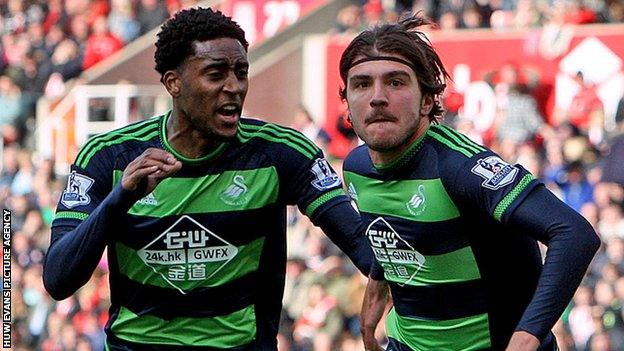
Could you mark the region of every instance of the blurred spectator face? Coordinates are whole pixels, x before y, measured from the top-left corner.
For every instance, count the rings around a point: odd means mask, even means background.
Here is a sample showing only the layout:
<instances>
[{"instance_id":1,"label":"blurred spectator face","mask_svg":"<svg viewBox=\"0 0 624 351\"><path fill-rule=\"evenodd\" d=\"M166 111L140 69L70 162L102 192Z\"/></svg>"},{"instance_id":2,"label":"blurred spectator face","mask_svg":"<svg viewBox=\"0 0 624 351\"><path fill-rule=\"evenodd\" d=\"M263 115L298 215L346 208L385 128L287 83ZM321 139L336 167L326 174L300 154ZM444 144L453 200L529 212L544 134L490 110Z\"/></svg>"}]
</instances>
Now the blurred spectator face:
<instances>
[{"instance_id":1,"label":"blurred spectator face","mask_svg":"<svg viewBox=\"0 0 624 351\"><path fill-rule=\"evenodd\" d=\"M77 345L77 333L73 325L69 324L65 324L62 328L61 340L63 347L67 350L71 350L76 349Z\"/></svg>"},{"instance_id":2,"label":"blurred spectator face","mask_svg":"<svg viewBox=\"0 0 624 351\"><path fill-rule=\"evenodd\" d=\"M611 263L617 264L623 261L624 257L624 241L620 238L614 238L609 241L607 245L606 252L608 258Z\"/></svg>"},{"instance_id":3,"label":"blurred spectator face","mask_svg":"<svg viewBox=\"0 0 624 351\"><path fill-rule=\"evenodd\" d=\"M297 278L306 268L305 266L305 262L301 259L292 259L287 261L286 270L286 275L293 278Z\"/></svg>"},{"instance_id":4,"label":"blurred spectator face","mask_svg":"<svg viewBox=\"0 0 624 351\"><path fill-rule=\"evenodd\" d=\"M515 85L518 81L518 69L513 65L509 64L502 66L499 72L500 76L501 82L507 84L511 86Z\"/></svg>"},{"instance_id":5,"label":"blurred spectator face","mask_svg":"<svg viewBox=\"0 0 624 351\"><path fill-rule=\"evenodd\" d=\"M338 23L350 29L357 30L360 24L360 12L359 7L354 5L350 5L340 10L337 19Z\"/></svg>"},{"instance_id":6,"label":"blurred spectator face","mask_svg":"<svg viewBox=\"0 0 624 351\"><path fill-rule=\"evenodd\" d=\"M52 57L52 63L59 65L64 64L68 62L72 59L78 57L78 49L74 41L68 39L62 41L57 47L54 51Z\"/></svg>"},{"instance_id":7,"label":"blurred spectator face","mask_svg":"<svg viewBox=\"0 0 624 351\"><path fill-rule=\"evenodd\" d=\"M22 13L24 9L22 0L8 0L7 6L10 13L13 15L20 13Z\"/></svg>"},{"instance_id":8,"label":"blurred spectator face","mask_svg":"<svg viewBox=\"0 0 624 351\"><path fill-rule=\"evenodd\" d=\"M601 280L596 283L595 287L594 298L597 304L604 307L609 307L613 303L614 297L614 293L611 285L604 281Z\"/></svg>"},{"instance_id":9,"label":"blurred spectator face","mask_svg":"<svg viewBox=\"0 0 624 351\"><path fill-rule=\"evenodd\" d=\"M78 340L76 347L76 351L93 351L93 348L91 344L88 339L88 338L81 336Z\"/></svg>"},{"instance_id":10,"label":"blurred spectator face","mask_svg":"<svg viewBox=\"0 0 624 351\"><path fill-rule=\"evenodd\" d=\"M592 293L591 288L585 285L581 285L578 289L574 297L574 301L575 305L580 306L587 306L591 305L592 299Z\"/></svg>"},{"instance_id":11,"label":"blurred spectator face","mask_svg":"<svg viewBox=\"0 0 624 351\"><path fill-rule=\"evenodd\" d=\"M109 31L108 25L107 18L103 16L98 16L95 20L92 27L94 35L106 35Z\"/></svg>"},{"instance_id":12,"label":"blurred spectator face","mask_svg":"<svg viewBox=\"0 0 624 351\"><path fill-rule=\"evenodd\" d=\"M464 9L464 11L462 17L464 26L469 29L473 29L478 28L481 26L482 17L480 13L477 8L471 7Z\"/></svg>"},{"instance_id":13,"label":"blurred spectator face","mask_svg":"<svg viewBox=\"0 0 624 351\"><path fill-rule=\"evenodd\" d=\"M609 4L608 13L610 22L624 22L624 3L617 1L612 1L610 5Z\"/></svg>"},{"instance_id":14,"label":"blurred spectator face","mask_svg":"<svg viewBox=\"0 0 624 351\"><path fill-rule=\"evenodd\" d=\"M308 295L308 304L311 306L317 305L318 303L322 301L326 294L325 288L320 284L314 284L309 288Z\"/></svg>"},{"instance_id":15,"label":"blurred spectator face","mask_svg":"<svg viewBox=\"0 0 624 351\"><path fill-rule=\"evenodd\" d=\"M499 30L508 29L513 27L513 13L509 11L497 10L491 14L490 19L490 27L495 30Z\"/></svg>"},{"instance_id":16,"label":"blurred spectator face","mask_svg":"<svg viewBox=\"0 0 624 351\"><path fill-rule=\"evenodd\" d=\"M448 30L457 29L459 25L459 21L456 14L452 11L449 11L444 13L440 16L439 24L441 30Z\"/></svg>"},{"instance_id":17,"label":"blurred spectator face","mask_svg":"<svg viewBox=\"0 0 624 351\"><path fill-rule=\"evenodd\" d=\"M55 25L50 28L50 29L45 39L47 47L52 47L56 45L62 41L65 37L65 35L63 31L59 25Z\"/></svg>"},{"instance_id":18,"label":"blurred spectator face","mask_svg":"<svg viewBox=\"0 0 624 351\"><path fill-rule=\"evenodd\" d=\"M624 301L624 277L619 277L616 281L614 285L614 290L616 297L619 301Z\"/></svg>"},{"instance_id":19,"label":"blurred spectator face","mask_svg":"<svg viewBox=\"0 0 624 351\"><path fill-rule=\"evenodd\" d=\"M75 38L80 41L86 41L89 33L88 23L87 22L86 17L82 16L76 16L72 19L71 26L71 31Z\"/></svg>"},{"instance_id":20,"label":"blurred spectator face","mask_svg":"<svg viewBox=\"0 0 624 351\"><path fill-rule=\"evenodd\" d=\"M581 215L592 225L592 227L596 228L598 222L599 214L598 207L593 203L590 202L588 203L583 204L580 210Z\"/></svg>"},{"instance_id":21,"label":"blurred spectator face","mask_svg":"<svg viewBox=\"0 0 624 351\"><path fill-rule=\"evenodd\" d=\"M158 5L158 1L156 0L141 0L142 7L146 9L154 9Z\"/></svg>"},{"instance_id":22,"label":"blurred spectator face","mask_svg":"<svg viewBox=\"0 0 624 351\"><path fill-rule=\"evenodd\" d=\"M617 266L615 264L611 263L606 263L608 264L605 264L601 271L602 279L609 284L614 284L620 276L620 273ZM608 287L611 289L611 286Z\"/></svg>"},{"instance_id":23,"label":"blurred spectator face","mask_svg":"<svg viewBox=\"0 0 624 351\"><path fill-rule=\"evenodd\" d=\"M29 25L28 29L28 33L29 39L33 42L40 42L44 40L45 35L43 27L40 23L34 22L30 24Z\"/></svg>"},{"instance_id":24,"label":"blurred spectator face","mask_svg":"<svg viewBox=\"0 0 624 351\"><path fill-rule=\"evenodd\" d=\"M589 350L594 351L611 351L610 340L609 335L606 333L602 332L602 333L595 334L592 339L591 342Z\"/></svg>"}]
</instances>

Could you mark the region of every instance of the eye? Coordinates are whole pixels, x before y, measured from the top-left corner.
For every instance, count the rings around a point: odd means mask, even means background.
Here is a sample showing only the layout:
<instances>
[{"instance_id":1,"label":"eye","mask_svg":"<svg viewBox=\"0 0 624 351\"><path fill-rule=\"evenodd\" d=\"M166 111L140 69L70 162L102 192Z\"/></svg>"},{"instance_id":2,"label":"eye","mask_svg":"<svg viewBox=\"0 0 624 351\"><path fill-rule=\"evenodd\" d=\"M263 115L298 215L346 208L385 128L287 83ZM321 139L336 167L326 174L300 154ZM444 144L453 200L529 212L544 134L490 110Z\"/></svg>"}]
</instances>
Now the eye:
<instances>
[{"instance_id":1,"label":"eye","mask_svg":"<svg viewBox=\"0 0 624 351\"><path fill-rule=\"evenodd\" d=\"M248 68L240 68L242 69L238 69L236 73L239 78L247 78L248 76Z\"/></svg>"},{"instance_id":2,"label":"eye","mask_svg":"<svg viewBox=\"0 0 624 351\"><path fill-rule=\"evenodd\" d=\"M213 81L217 81L222 80L225 76L222 72L218 71L212 71L207 73L208 78Z\"/></svg>"},{"instance_id":3,"label":"eye","mask_svg":"<svg viewBox=\"0 0 624 351\"><path fill-rule=\"evenodd\" d=\"M369 86L369 83L365 81L360 81L353 84L355 89L359 89L366 88Z\"/></svg>"},{"instance_id":4,"label":"eye","mask_svg":"<svg viewBox=\"0 0 624 351\"><path fill-rule=\"evenodd\" d=\"M404 85L403 81L402 81L398 79L393 79L390 81L390 85L394 87L404 86L402 85Z\"/></svg>"}]
</instances>

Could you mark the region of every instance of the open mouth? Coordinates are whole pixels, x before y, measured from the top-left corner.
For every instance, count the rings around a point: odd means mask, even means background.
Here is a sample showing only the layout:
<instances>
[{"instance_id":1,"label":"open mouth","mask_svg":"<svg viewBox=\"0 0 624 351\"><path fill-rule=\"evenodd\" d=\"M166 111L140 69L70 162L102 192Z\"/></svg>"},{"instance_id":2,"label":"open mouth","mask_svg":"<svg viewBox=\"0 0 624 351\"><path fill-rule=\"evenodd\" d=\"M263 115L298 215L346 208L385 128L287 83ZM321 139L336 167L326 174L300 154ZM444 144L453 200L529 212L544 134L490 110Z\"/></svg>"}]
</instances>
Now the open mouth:
<instances>
[{"instance_id":1,"label":"open mouth","mask_svg":"<svg viewBox=\"0 0 624 351\"><path fill-rule=\"evenodd\" d=\"M222 120L226 123L237 123L238 119L241 115L242 111L241 107L235 104L227 104L217 108L216 112Z\"/></svg>"}]
</instances>

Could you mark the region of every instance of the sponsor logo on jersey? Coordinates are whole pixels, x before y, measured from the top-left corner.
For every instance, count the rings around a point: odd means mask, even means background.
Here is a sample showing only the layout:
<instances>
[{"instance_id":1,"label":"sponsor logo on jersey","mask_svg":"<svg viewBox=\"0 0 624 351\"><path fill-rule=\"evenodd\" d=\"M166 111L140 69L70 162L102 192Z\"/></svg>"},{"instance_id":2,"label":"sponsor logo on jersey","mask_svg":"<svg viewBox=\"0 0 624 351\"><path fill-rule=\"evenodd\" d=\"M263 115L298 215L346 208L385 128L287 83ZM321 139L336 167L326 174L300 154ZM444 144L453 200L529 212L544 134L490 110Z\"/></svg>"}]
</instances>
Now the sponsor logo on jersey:
<instances>
[{"instance_id":1,"label":"sponsor logo on jersey","mask_svg":"<svg viewBox=\"0 0 624 351\"><path fill-rule=\"evenodd\" d=\"M496 190L511 183L515 178L518 173L518 169L515 167L505 162L500 158L496 156L490 156L483 159L479 159L476 164L471 170L471 172L483 178L482 186L492 190Z\"/></svg>"},{"instance_id":2,"label":"sponsor logo on jersey","mask_svg":"<svg viewBox=\"0 0 624 351\"><path fill-rule=\"evenodd\" d=\"M316 189L321 190L325 190L334 187L339 186L341 183L340 179L336 173L332 169L329 165L326 159L320 158L315 160L313 165L311 171L314 175L314 179L311 183Z\"/></svg>"},{"instance_id":3,"label":"sponsor logo on jersey","mask_svg":"<svg viewBox=\"0 0 624 351\"><path fill-rule=\"evenodd\" d=\"M138 201L139 205L140 204L151 206L157 206L158 204L158 202L153 193L149 193L148 195Z\"/></svg>"},{"instance_id":4,"label":"sponsor logo on jersey","mask_svg":"<svg viewBox=\"0 0 624 351\"><path fill-rule=\"evenodd\" d=\"M348 185L347 190L350 198L355 201L358 201L358 195L355 187L351 181Z\"/></svg>"},{"instance_id":5,"label":"sponsor logo on jersey","mask_svg":"<svg viewBox=\"0 0 624 351\"><path fill-rule=\"evenodd\" d=\"M138 251L138 255L145 264L151 268L172 286L184 294L189 290L212 277L237 255L238 249L208 229L188 215L184 215L169 228L151 242Z\"/></svg>"},{"instance_id":6,"label":"sponsor logo on jersey","mask_svg":"<svg viewBox=\"0 0 624 351\"><path fill-rule=\"evenodd\" d=\"M405 240L397 232L383 217L379 217L372 222L368 227L366 232L374 253L375 257L383 268L387 278L402 286L413 280L426 261L425 257L416 250Z\"/></svg>"},{"instance_id":7,"label":"sponsor logo on jersey","mask_svg":"<svg viewBox=\"0 0 624 351\"><path fill-rule=\"evenodd\" d=\"M88 205L91 200L87 193L94 183L95 181L91 178L73 171L70 174L66 188L61 197L61 203L68 208L72 208L81 205Z\"/></svg>"},{"instance_id":8,"label":"sponsor logo on jersey","mask_svg":"<svg viewBox=\"0 0 624 351\"><path fill-rule=\"evenodd\" d=\"M227 204L231 206L239 206L245 204L248 200L248 188L242 175L234 175L232 182L219 196L222 201Z\"/></svg>"},{"instance_id":9,"label":"sponsor logo on jersey","mask_svg":"<svg viewBox=\"0 0 624 351\"><path fill-rule=\"evenodd\" d=\"M423 213L426 208L426 198L424 193L425 189L424 185L420 184L417 189L417 191L410 199L406 204L407 209L412 216L417 216Z\"/></svg>"}]
</instances>

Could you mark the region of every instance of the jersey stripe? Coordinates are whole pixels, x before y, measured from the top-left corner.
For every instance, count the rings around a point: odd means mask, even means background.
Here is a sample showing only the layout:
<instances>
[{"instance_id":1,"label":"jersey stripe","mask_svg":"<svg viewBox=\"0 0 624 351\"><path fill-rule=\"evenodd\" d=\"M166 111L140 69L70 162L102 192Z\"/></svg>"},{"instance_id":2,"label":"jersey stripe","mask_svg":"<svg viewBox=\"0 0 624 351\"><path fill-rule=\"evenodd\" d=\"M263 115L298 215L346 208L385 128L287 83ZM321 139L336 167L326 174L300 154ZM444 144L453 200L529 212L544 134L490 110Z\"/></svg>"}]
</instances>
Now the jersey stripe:
<instances>
[{"instance_id":1,"label":"jersey stripe","mask_svg":"<svg viewBox=\"0 0 624 351\"><path fill-rule=\"evenodd\" d=\"M322 205L332 199L339 196L346 195L343 189L334 189L322 195L315 200L310 203L304 212L305 212L308 217L312 217L315 210Z\"/></svg>"},{"instance_id":2,"label":"jersey stripe","mask_svg":"<svg viewBox=\"0 0 624 351\"><path fill-rule=\"evenodd\" d=\"M462 143L463 145L472 149L477 153L485 151L485 148L480 145L469 138L465 135L447 126L443 125L439 125L437 128L446 132L450 136L454 138L458 143Z\"/></svg>"},{"instance_id":3,"label":"jersey stripe","mask_svg":"<svg viewBox=\"0 0 624 351\"><path fill-rule=\"evenodd\" d=\"M255 306L251 305L236 312L223 316L204 318L175 318L167 320L148 315L138 315L122 306L116 319L111 326L111 330L116 337L129 341L144 344L177 345L183 346L188 345L221 348L227 348L249 344L255 338L256 332ZM204 302L198 301L199 305Z\"/></svg>"},{"instance_id":4,"label":"jersey stripe","mask_svg":"<svg viewBox=\"0 0 624 351\"><path fill-rule=\"evenodd\" d=\"M245 143L254 138L254 137L258 137L272 142L284 144L296 150L307 158L309 159L313 159L315 155L310 153L307 149L300 147L298 144L290 142L287 140L285 140L281 137L277 137L272 135L268 133L259 131L255 133L250 133L239 128L238 138L241 143Z\"/></svg>"},{"instance_id":5,"label":"jersey stripe","mask_svg":"<svg viewBox=\"0 0 624 351\"><path fill-rule=\"evenodd\" d=\"M460 350L464 351L473 350L480 350L491 346L489 326L489 319L487 314L481 314L469 317L450 320L438 321L405 317L399 315L393 308L387 316L387 331L389 336L409 346L414 350Z\"/></svg>"},{"instance_id":6,"label":"jersey stripe","mask_svg":"<svg viewBox=\"0 0 624 351\"><path fill-rule=\"evenodd\" d=\"M292 129L274 124L267 124L263 127L269 129L274 130L279 133L284 133L290 136L303 144L306 144L310 150L314 153L318 152L320 150L317 145L316 145L310 140L306 137L300 133Z\"/></svg>"},{"instance_id":7,"label":"jersey stripe","mask_svg":"<svg viewBox=\"0 0 624 351\"><path fill-rule=\"evenodd\" d=\"M401 286L395 283L389 283L395 309L400 316L432 320L445 320L463 318L488 312L487 296L484 290L485 284L481 279L462 282L445 284L433 286Z\"/></svg>"},{"instance_id":8,"label":"jersey stripe","mask_svg":"<svg viewBox=\"0 0 624 351\"><path fill-rule=\"evenodd\" d=\"M263 137L268 140L286 144L296 149L311 159L318 153L319 149L303 136L293 131L287 130L281 130L269 124L261 126L246 125L241 124L240 130L247 140L255 136Z\"/></svg>"},{"instance_id":9,"label":"jersey stripe","mask_svg":"<svg viewBox=\"0 0 624 351\"><path fill-rule=\"evenodd\" d=\"M84 154L79 161L75 162L77 166L83 168L83 169L87 167L92 157L98 152L104 148L132 140L142 141L146 141L158 136L158 124L153 124L148 127L142 130L138 131L134 133L122 134L117 134L114 139L106 141L103 140L96 145L93 146L88 153Z\"/></svg>"},{"instance_id":10,"label":"jersey stripe","mask_svg":"<svg viewBox=\"0 0 624 351\"><path fill-rule=\"evenodd\" d=\"M424 256L423 262L419 264L414 262L414 260L406 250L401 250L385 248L373 248L376 258L384 269L386 280L400 284L412 286L424 286L454 283L480 279L480 275L476 261L471 246L466 247L447 253L439 255L432 255ZM412 273L410 277L405 277L400 273L395 272L404 266L405 271Z\"/></svg>"},{"instance_id":11,"label":"jersey stripe","mask_svg":"<svg viewBox=\"0 0 624 351\"><path fill-rule=\"evenodd\" d=\"M449 140L449 138L438 133L433 128L429 128L427 134L441 143L454 150L463 154L464 155L469 158L473 156L475 154L469 150L465 148L455 144L453 141Z\"/></svg>"},{"instance_id":12,"label":"jersey stripe","mask_svg":"<svg viewBox=\"0 0 624 351\"><path fill-rule=\"evenodd\" d=\"M277 202L279 190L279 177L274 166L249 170L237 170L225 171L219 174L207 175L203 177L187 178L172 177L164 179L152 192L150 198L146 201L138 200L127 212L132 215L155 217L199 213L215 213L233 211L241 211L262 208ZM114 170L113 177L114 186L123 178L123 170ZM206 201L207 198L215 198L215 201ZM253 186L255 184L263 184L263 187ZM185 193L179 190L185 188Z\"/></svg>"},{"instance_id":13,"label":"jersey stripe","mask_svg":"<svg viewBox=\"0 0 624 351\"><path fill-rule=\"evenodd\" d=\"M87 213L72 211L60 211L56 213L54 220L59 219L75 219L83 221L87 218L88 218L89 214Z\"/></svg>"},{"instance_id":14,"label":"jersey stripe","mask_svg":"<svg viewBox=\"0 0 624 351\"><path fill-rule=\"evenodd\" d=\"M113 131L95 136L86 142L86 143L81 149L77 156L75 164L78 165L82 163L85 156L89 154L94 147L99 143L108 141L113 140L121 136L136 133L141 131L145 127L151 128L150 124L153 123L157 124L160 116L158 116L138 123L129 125Z\"/></svg>"},{"instance_id":15,"label":"jersey stripe","mask_svg":"<svg viewBox=\"0 0 624 351\"><path fill-rule=\"evenodd\" d=\"M501 200L495 208L493 215L496 220L500 221L503 215L508 208L511 204L528 185L536 178L531 174L526 174L514 188Z\"/></svg>"},{"instance_id":16,"label":"jersey stripe","mask_svg":"<svg viewBox=\"0 0 624 351\"><path fill-rule=\"evenodd\" d=\"M417 222L437 222L460 217L459 211L447 193L440 179L412 179L385 181L366 177L353 172L344 171L345 183L352 183L357 190L358 194L357 204L360 211L382 215L387 215Z\"/></svg>"},{"instance_id":17,"label":"jersey stripe","mask_svg":"<svg viewBox=\"0 0 624 351\"><path fill-rule=\"evenodd\" d=\"M158 264L157 260L152 259L149 267L143 262L151 256L159 253L143 250L134 250L119 242L115 245L119 268L119 272L130 279L146 285L151 285L163 288L176 288L183 293L199 287L213 287L222 285L246 275L257 270L265 238L259 238L246 245L238 246L236 255L228 260L210 262L206 263L207 258L202 258L203 251L210 248L196 249L180 249L179 256L183 262L167 262L168 254L174 251L169 249L167 253L163 253L162 264ZM205 276L202 280L186 280L182 282L176 281L176 287L170 282L169 269L177 264L187 264L191 259L195 259L206 265ZM184 277L189 272L183 271Z\"/></svg>"},{"instance_id":18,"label":"jersey stripe","mask_svg":"<svg viewBox=\"0 0 624 351\"><path fill-rule=\"evenodd\" d=\"M283 139L285 140L281 141L289 145L296 145L302 149L306 151L306 153L314 155L318 152L318 149L306 141L305 141L297 135L296 136L271 128L269 124L261 126L245 125L241 125L241 132L249 134L266 134L266 135L277 139L272 141Z\"/></svg>"},{"instance_id":19,"label":"jersey stripe","mask_svg":"<svg viewBox=\"0 0 624 351\"><path fill-rule=\"evenodd\" d=\"M437 125L433 127L434 131L445 137L457 145L464 148L469 151L474 155L482 151L474 142L468 143L461 139L460 138L457 133L454 133L444 126Z\"/></svg>"}]
</instances>

